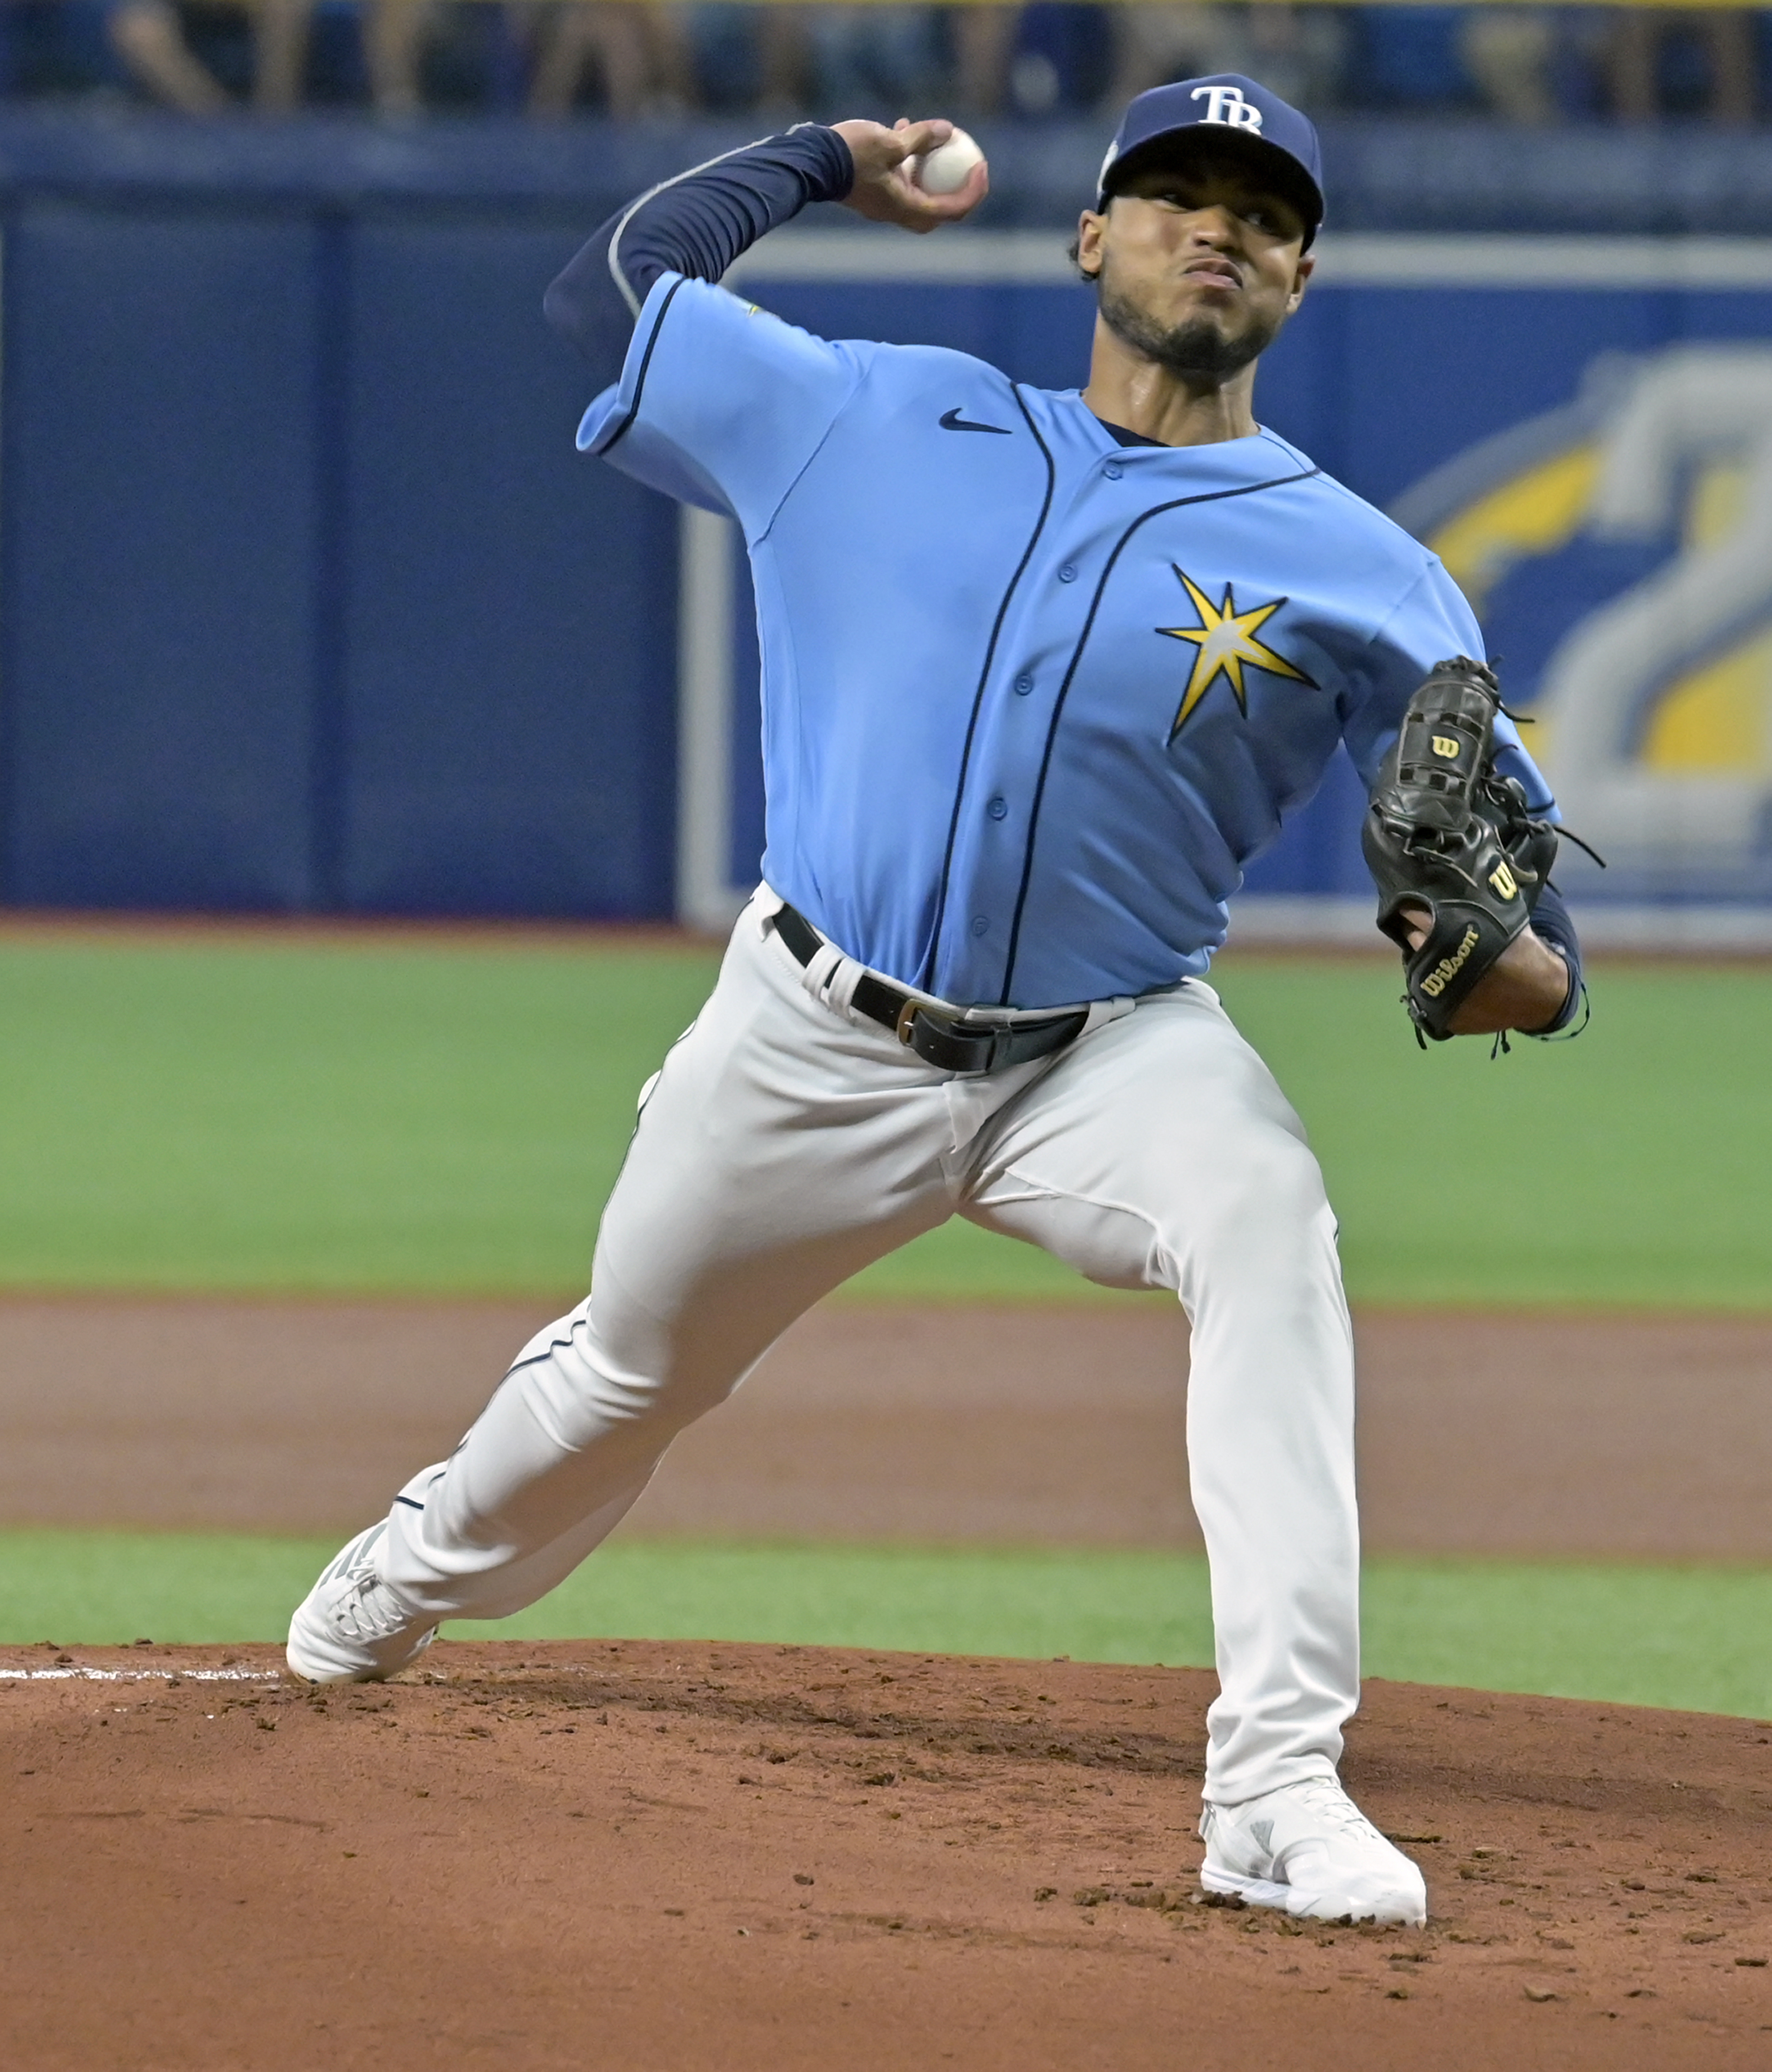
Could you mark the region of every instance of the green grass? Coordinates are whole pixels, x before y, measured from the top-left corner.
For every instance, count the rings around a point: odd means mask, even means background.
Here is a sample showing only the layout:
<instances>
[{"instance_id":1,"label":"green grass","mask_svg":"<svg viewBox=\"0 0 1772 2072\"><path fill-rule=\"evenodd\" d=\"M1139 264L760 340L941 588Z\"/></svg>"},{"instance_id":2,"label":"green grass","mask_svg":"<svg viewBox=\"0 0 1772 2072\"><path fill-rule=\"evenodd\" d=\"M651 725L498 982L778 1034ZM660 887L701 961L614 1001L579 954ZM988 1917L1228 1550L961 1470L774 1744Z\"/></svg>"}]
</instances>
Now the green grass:
<instances>
[{"instance_id":1,"label":"green grass","mask_svg":"<svg viewBox=\"0 0 1772 2072\"><path fill-rule=\"evenodd\" d=\"M0 944L0 1129L8 1182L0 1197L0 1285L562 1294L582 1289L599 1211L628 1142L636 1091L706 993L714 959L694 948L544 945L513 937L511 947L41 939ZM1772 975L1764 971L1601 970L1589 1034L1568 1046L1524 1045L1495 1064L1476 1041L1416 1050L1388 963L1229 959L1221 989L1309 1124L1340 1213L1350 1292L1366 1302L1772 1306ZM856 1293L901 1297L1048 1299L1094 1294L1042 1254L956 1222L859 1277Z\"/></svg>"},{"instance_id":2,"label":"green grass","mask_svg":"<svg viewBox=\"0 0 1772 2072\"><path fill-rule=\"evenodd\" d=\"M599 1211L626 1149L639 1087L705 997L714 966L707 952L191 944L6 944L0 951L0 1137L8 1147L8 1183L0 1193L0 1281L16 1285L451 1292L583 1292Z\"/></svg>"},{"instance_id":3,"label":"green grass","mask_svg":"<svg viewBox=\"0 0 1772 2072\"><path fill-rule=\"evenodd\" d=\"M1211 1648L1203 1561L1164 1553L973 1552L722 1544L618 1539L547 1598L505 1622L452 1626L455 1637L716 1638L1084 1660L1210 1664ZM1368 1565L1365 1607L1366 1673L1378 1677L1763 1716L1772 1712L1772 1570L1386 1560ZM0 1534L0 1642L233 1642L275 1639L332 1545L331 1541L17 1531Z\"/></svg>"},{"instance_id":4,"label":"green grass","mask_svg":"<svg viewBox=\"0 0 1772 2072\"><path fill-rule=\"evenodd\" d=\"M1510 1055L1491 1061L1489 1043L1469 1039L1419 1050L1396 1004L1398 979L1391 967L1228 962L1221 991L1241 1027L1270 1063L1308 1126L1341 1222L1344 1268L1354 1300L1377 1302L1772 1308L1772 972L1601 968L1591 980L1593 1021L1572 1043L1516 1042Z\"/></svg>"}]
</instances>

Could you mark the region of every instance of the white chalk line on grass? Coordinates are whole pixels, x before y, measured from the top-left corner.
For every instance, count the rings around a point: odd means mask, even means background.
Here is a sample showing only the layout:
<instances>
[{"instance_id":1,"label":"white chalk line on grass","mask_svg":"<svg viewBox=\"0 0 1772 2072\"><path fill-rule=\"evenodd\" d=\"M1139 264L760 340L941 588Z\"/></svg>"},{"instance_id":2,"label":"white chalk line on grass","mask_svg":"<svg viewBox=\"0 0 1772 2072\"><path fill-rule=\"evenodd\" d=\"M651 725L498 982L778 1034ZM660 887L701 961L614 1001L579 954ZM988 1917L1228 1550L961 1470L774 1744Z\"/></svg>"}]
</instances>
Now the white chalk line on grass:
<instances>
[{"instance_id":1,"label":"white chalk line on grass","mask_svg":"<svg viewBox=\"0 0 1772 2072\"><path fill-rule=\"evenodd\" d=\"M58 1665L25 1668L0 1667L0 1680L39 1681L57 1680L81 1680L115 1683L170 1682L277 1684L282 1680L280 1672L238 1668L182 1668L169 1667L163 1669L110 1668L83 1665Z\"/></svg>"}]
</instances>

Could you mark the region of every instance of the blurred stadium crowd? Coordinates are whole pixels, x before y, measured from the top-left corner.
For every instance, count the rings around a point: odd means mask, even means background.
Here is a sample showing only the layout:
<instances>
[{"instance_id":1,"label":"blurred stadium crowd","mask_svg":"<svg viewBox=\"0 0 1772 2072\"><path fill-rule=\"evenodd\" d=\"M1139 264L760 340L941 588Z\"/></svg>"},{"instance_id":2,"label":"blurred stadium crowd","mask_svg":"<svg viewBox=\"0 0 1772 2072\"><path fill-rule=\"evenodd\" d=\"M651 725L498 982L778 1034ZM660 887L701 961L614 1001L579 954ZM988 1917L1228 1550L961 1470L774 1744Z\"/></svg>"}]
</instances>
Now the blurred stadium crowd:
<instances>
[{"instance_id":1,"label":"blurred stadium crowd","mask_svg":"<svg viewBox=\"0 0 1772 2072\"><path fill-rule=\"evenodd\" d=\"M1453 111L1523 125L1686 119L1737 125L1772 120L1772 9L1584 6L1247 5L1228 0L971 5L671 4L671 0L0 0L0 94L10 98L155 103L198 116L245 105L275 113L303 106L368 107L394 117L480 110L559 120L581 110L622 118L746 113L769 124L797 115L930 110L1035 121L1081 116L1169 79L1224 71L1248 72L1312 112L1404 115Z\"/></svg>"}]
</instances>

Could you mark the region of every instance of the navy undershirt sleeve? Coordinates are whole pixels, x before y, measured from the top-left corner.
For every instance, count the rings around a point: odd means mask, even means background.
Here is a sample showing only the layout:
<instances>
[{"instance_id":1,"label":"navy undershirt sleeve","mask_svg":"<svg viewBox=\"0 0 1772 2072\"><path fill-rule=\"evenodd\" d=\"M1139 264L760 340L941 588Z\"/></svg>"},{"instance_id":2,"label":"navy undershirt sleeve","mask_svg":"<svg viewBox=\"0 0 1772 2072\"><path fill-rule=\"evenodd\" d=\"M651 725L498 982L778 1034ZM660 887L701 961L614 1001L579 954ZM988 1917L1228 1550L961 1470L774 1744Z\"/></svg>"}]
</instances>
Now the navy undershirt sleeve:
<instances>
[{"instance_id":1,"label":"navy undershirt sleeve","mask_svg":"<svg viewBox=\"0 0 1772 2072\"><path fill-rule=\"evenodd\" d=\"M543 308L549 322L583 352L600 388L618 381L640 309L655 282L666 272L715 282L749 246L814 202L843 199L854 185L854 164L847 145L833 129L809 122L693 169L626 205L598 230L547 290Z\"/></svg>"},{"instance_id":2,"label":"navy undershirt sleeve","mask_svg":"<svg viewBox=\"0 0 1772 2072\"><path fill-rule=\"evenodd\" d=\"M1533 911L1531 925L1535 932L1562 954L1570 969L1570 984L1565 1002L1556 1017L1541 1029L1530 1033L1549 1035L1562 1029L1572 1019L1581 997L1582 971L1580 947L1571 914L1561 896L1547 882L1541 890Z\"/></svg>"}]
</instances>

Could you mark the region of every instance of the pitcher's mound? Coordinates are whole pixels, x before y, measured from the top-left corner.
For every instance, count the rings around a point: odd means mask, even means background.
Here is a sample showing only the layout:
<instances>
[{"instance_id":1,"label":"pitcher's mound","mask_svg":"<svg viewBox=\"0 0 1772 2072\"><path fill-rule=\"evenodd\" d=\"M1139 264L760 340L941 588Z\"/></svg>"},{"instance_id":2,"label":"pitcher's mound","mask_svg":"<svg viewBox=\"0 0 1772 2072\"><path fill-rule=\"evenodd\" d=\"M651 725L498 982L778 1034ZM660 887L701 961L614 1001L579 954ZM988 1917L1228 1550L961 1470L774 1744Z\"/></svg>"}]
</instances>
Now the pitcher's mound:
<instances>
[{"instance_id":1,"label":"pitcher's mound","mask_svg":"<svg viewBox=\"0 0 1772 2072\"><path fill-rule=\"evenodd\" d=\"M405 1683L313 1693L279 1679L273 1650L156 1649L0 1651L0 1990L11 2068L101 2068L653 2072L1053 2072L1313 2068L1761 2067L1772 2062L1772 1728L1733 1720L1375 1684L1351 1732L1345 1777L1367 1812L1425 1864L1433 1920L1425 1932L1319 1927L1197 1903L1196 1818L1206 1673L705 1643L439 1644Z\"/></svg>"}]
</instances>

